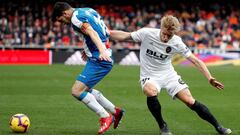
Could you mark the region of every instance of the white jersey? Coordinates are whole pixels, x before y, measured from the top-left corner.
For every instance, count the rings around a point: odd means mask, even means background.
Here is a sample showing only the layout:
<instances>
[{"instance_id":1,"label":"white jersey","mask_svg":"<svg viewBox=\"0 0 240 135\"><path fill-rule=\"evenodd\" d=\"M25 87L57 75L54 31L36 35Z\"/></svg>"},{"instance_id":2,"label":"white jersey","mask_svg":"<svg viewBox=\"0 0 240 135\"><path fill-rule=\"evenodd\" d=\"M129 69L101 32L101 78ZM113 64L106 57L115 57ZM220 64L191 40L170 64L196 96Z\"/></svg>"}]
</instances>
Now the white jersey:
<instances>
[{"instance_id":1,"label":"white jersey","mask_svg":"<svg viewBox=\"0 0 240 135\"><path fill-rule=\"evenodd\" d=\"M137 42L141 42L140 53L140 63L141 65L140 70L140 74L141 78L145 77L154 76L165 75L172 72L175 72L173 67L171 63L171 60L175 54L179 54L185 57L189 57L192 54L188 47L184 44L182 40L179 36L175 35L166 43L160 41L160 29L150 28L143 28L131 33L131 36L133 40Z\"/></svg>"}]
</instances>

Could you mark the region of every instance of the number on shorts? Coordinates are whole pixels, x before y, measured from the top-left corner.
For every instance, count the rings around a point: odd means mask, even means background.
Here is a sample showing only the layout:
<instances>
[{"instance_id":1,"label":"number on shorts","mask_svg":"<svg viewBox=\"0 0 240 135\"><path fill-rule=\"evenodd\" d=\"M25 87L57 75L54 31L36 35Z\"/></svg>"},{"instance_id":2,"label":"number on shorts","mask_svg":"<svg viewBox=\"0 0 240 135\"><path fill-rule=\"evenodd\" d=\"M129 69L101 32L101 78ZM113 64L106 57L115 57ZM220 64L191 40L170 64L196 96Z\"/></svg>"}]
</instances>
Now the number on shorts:
<instances>
[{"instance_id":1,"label":"number on shorts","mask_svg":"<svg viewBox=\"0 0 240 135\"><path fill-rule=\"evenodd\" d=\"M150 78L145 78L141 80L143 85L144 85L147 80L150 80Z\"/></svg>"}]
</instances>

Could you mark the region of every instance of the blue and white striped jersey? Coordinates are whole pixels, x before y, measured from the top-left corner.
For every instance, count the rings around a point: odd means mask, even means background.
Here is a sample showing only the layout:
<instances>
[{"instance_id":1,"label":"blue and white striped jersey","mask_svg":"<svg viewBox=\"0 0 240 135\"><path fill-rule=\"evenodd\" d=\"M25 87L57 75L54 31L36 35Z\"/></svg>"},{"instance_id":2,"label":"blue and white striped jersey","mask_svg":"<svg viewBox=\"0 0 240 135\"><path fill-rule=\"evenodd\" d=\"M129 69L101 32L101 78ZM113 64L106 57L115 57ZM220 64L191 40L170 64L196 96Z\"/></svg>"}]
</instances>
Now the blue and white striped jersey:
<instances>
[{"instance_id":1,"label":"blue and white striped jersey","mask_svg":"<svg viewBox=\"0 0 240 135\"><path fill-rule=\"evenodd\" d=\"M93 29L97 32L101 40L106 47L107 50L109 54L110 57L112 55L111 52L111 51L109 48L108 42L109 36L108 30L101 17L98 12L91 8L76 8L73 13L71 20L72 27L74 31L82 36L84 41L84 49L88 57L93 57L98 58L99 56L99 52L97 47L93 42L90 37L86 35L81 32L81 28L84 22L85 23L89 23Z\"/></svg>"}]
</instances>

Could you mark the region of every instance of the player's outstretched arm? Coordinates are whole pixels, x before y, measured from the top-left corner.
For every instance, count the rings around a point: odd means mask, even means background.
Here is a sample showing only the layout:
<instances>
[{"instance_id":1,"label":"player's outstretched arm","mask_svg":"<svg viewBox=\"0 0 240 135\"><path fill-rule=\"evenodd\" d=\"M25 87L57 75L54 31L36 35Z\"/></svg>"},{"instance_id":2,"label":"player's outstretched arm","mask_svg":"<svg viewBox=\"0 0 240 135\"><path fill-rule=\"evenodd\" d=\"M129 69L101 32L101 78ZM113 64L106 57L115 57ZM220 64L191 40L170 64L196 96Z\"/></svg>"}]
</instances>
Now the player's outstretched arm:
<instances>
[{"instance_id":1,"label":"player's outstretched arm","mask_svg":"<svg viewBox=\"0 0 240 135\"><path fill-rule=\"evenodd\" d=\"M128 40L132 40L131 33L130 32L126 32L118 30L111 30L110 33L110 38L113 40L124 41Z\"/></svg>"},{"instance_id":2,"label":"player's outstretched arm","mask_svg":"<svg viewBox=\"0 0 240 135\"><path fill-rule=\"evenodd\" d=\"M193 63L203 74L208 80L210 84L220 90L222 90L224 87L224 85L218 81L213 77L212 76L207 67L204 63L203 61L202 61L192 54L187 58L187 59Z\"/></svg>"}]
</instances>

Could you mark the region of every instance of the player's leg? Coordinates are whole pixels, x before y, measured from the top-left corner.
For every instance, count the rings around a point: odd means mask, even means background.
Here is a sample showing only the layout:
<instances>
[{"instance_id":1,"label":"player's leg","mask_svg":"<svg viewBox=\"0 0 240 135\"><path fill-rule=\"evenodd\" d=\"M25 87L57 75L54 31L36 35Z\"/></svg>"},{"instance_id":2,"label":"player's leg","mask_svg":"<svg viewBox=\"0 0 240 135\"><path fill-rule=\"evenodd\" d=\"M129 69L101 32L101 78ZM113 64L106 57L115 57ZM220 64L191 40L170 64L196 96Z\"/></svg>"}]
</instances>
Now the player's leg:
<instances>
[{"instance_id":1,"label":"player's leg","mask_svg":"<svg viewBox=\"0 0 240 135\"><path fill-rule=\"evenodd\" d=\"M80 101L82 102L89 108L97 114L102 118L110 117L109 116L109 115L107 111L98 103L96 99L91 93L87 92L88 88L89 87L85 85L85 84L80 81L76 80L72 88L72 95Z\"/></svg>"},{"instance_id":2,"label":"player's leg","mask_svg":"<svg viewBox=\"0 0 240 135\"><path fill-rule=\"evenodd\" d=\"M88 86L87 86L83 83L80 81L76 80L76 81L72 88L72 95L80 101L82 102L89 108L94 112L100 116L100 122L101 126L98 132L100 134L104 133L110 126L112 124L113 120L113 116L106 111L97 101L95 97L90 93L85 90L88 90Z\"/></svg>"},{"instance_id":3,"label":"player's leg","mask_svg":"<svg viewBox=\"0 0 240 135\"><path fill-rule=\"evenodd\" d=\"M192 97L191 93L188 88L185 88L177 93L176 96L179 99L184 103L191 109L197 113L200 118L207 121L214 126L217 131L221 134L230 134L232 131L230 129L222 127L218 122L216 119L205 105L197 101Z\"/></svg>"},{"instance_id":4,"label":"player's leg","mask_svg":"<svg viewBox=\"0 0 240 135\"><path fill-rule=\"evenodd\" d=\"M112 64L110 63L104 63L104 66L101 66L101 63L98 61L89 59L83 71L77 78L77 80L73 87L72 92L72 93L76 98L79 95L79 98L78 99L84 103L95 112L100 116L100 124L101 126L98 132L100 134L104 133L107 129L108 130L113 121L113 117L112 114L110 114L99 104L94 96L94 95L89 92L85 91L93 87L105 77L109 72L112 68ZM80 92L81 90L80 95L79 94L79 90Z\"/></svg>"},{"instance_id":5,"label":"player's leg","mask_svg":"<svg viewBox=\"0 0 240 135\"><path fill-rule=\"evenodd\" d=\"M95 89L90 89L89 92L95 97L99 104L100 104L106 109L112 113L114 114L115 112L115 105L113 105L113 103L108 100L102 93L102 92L99 91Z\"/></svg>"},{"instance_id":6,"label":"player's leg","mask_svg":"<svg viewBox=\"0 0 240 135\"><path fill-rule=\"evenodd\" d=\"M147 105L149 110L157 122L161 131L161 134L164 135L172 135L172 134L169 130L166 123L163 118L162 115L161 110L161 106L159 101L157 97L158 91L157 87L152 83L150 81L146 81L145 79L144 84L144 85L142 84L144 94L147 96Z\"/></svg>"},{"instance_id":7,"label":"player's leg","mask_svg":"<svg viewBox=\"0 0 240 135\"><path fill-rule=\"evenodd\" d=\"M124 110L123 109L119 107L115 107L115 105L110 101L99 91L95 89L92 89L88 91L95 97L99 104L100 104L106 109L114 115L114 129L116 129L118 127L119 123L121 120L124 114Z\"/></svg>"}]
</instances>

